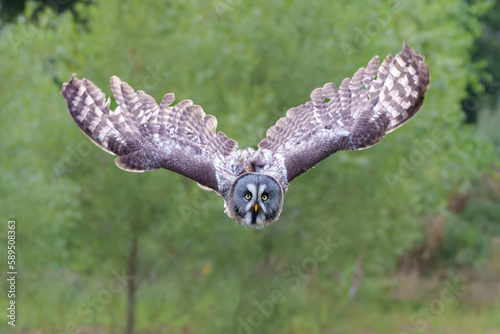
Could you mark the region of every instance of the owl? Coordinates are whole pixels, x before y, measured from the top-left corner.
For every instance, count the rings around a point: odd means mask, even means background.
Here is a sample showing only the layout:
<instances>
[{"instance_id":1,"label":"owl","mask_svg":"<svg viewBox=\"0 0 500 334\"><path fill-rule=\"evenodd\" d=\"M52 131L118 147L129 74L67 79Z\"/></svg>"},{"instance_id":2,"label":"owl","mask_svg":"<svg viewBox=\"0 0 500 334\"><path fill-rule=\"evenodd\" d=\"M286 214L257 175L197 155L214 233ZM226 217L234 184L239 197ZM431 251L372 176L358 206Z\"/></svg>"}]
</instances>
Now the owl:
<instances>
[{"instance_id":1,"label":"owl","mask_svg":"<svg viewBox=\"0 0 500 334\"><path fill-rule=\"evenodd\" d=\"M249 148L237 151L237 142L229 138L222 132L216 132L217 121L214 116L205 114L202 108L186 99L173 106L174 93L165 94L159 106L151 96L140 90L135 91L126 83L114 75L110 80L110 87L117 104L115 111L110 110L110 98L106 99L102 91L86 78L79 80L74 74L68 82L63 84L62 93L73 119L84 133L103 150L117 156L114 161L119 168L132 172L152 171L161 168L175 172L193 180L205 189L213 190L224 198L225 213L238 224L259 229L277 220L282 210L285 193L291 181L337 151L366 149L378 143L386 135L404 124L420 110L430 83L430 74L423 57L404 43L402 49L394 58L389 54L379 67L378 56L373 57L366 67L358 69L353 77L344 79L338 89L333 83L327 83L310 93L310 101L291 109L269 129L257 149Z\"/></svg>"}]
</instances>

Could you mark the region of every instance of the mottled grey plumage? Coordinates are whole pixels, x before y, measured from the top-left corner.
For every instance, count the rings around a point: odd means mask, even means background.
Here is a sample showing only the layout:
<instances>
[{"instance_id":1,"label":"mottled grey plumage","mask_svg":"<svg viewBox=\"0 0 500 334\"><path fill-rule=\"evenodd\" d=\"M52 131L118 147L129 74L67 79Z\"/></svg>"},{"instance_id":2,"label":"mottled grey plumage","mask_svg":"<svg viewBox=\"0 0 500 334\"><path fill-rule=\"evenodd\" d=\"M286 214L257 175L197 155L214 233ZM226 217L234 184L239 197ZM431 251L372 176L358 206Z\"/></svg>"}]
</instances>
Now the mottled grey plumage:
<instances>
[{"instance_id":1,"label":"mottled grey plumage","mask_svg":"<svg viewBox=\"0 0 500 334\"><path fill-rule=\"evenodd\" d=\"M258 144L258 150L251 149L237 150L237 143L221 132L216 133L217 120L214 116L205 114L201 107L186 99L173 106L174 97L172 93L166 94L158 107L154 99L142 91L135 92L128 84L113 76L110 81L111 90L119 106L113 111L109 110L110 102L93 83L86 79L79 80L73 75L68 83L63 84L62 94L75 121L85 134L104 150L118 156L115 160L117 166L127 171L140 172L164 168L188 177L204 187L214 190L224 198L226 213L239 224L260 228L278 219L282 208L284 194L287 190L288 183L330 155L340 150L360 150L373 146L387 134L404 124L420 110L430 82L430 74L422 56L404 44L402 50L393 58L390 54L379 67L378 56L374 57L365 68L360 68L351 79L344 79L338 90L331 82L311 92L311 101L292 109L272 127L267 131L266 138Z\"/></svg>"}]
</instances>

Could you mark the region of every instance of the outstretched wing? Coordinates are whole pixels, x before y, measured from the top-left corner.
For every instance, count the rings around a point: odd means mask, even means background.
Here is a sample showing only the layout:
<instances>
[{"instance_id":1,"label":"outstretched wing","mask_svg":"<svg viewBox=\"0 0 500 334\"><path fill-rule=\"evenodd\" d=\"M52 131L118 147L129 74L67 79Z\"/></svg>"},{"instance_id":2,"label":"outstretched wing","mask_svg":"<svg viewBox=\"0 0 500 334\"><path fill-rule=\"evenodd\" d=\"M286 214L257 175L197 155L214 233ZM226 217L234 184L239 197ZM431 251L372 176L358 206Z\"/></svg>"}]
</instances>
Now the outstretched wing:
<instances>
[{"instance_id":1,"label":"outstretched wing","mask_svg":"<svg viewBox=\"0 0 500 334\"><path fill-rule=\"evenodd\" d=\"M333 83L327 83L323 87L315 89L311 94L311 101L287 111L286 117L279 119L277 123L267 131L266 138L259 143L259 151L269 150L280 155L280 161L284 161L288 182L300 175L328 156L340 150L358 150L371 147L384 138L385 134L391 132L405 123L419 111L430 83L430 74L422 55L403 44L402 50L394 58L389 54L380 67L377 55L372 59L365 68L360 68L353 77L344 79L338 90Z\"/></svg>"},{"instance_id":2,"label":"outstretched wing","mask_svg":"<svg viewBox=\"0 0 500 334\"><path fill-rule=\"evenodd\" d=\"M122 169L134 172L142 172L163 168L176 172L218 192L226 190L219 187L223 177L220 168L224 165L225 159L235 152L237 143L221 132L216 133L217 120L214 116L205 114L201 107L193 104L191 100L183 100L174 106L170 106L175 98L173 93L165 94L159 107L153 98L140 90L136 92L126 83L114 75L110 80L110 87L118 105L114 111L110 111L110 99L105 100L105 94L90 81L86 79L79 80L73 75L69 81L63 85L62 94L75 121L84 133L96 144L108 153L118 155L114 162Z\"/></svg>"}]
</instances>

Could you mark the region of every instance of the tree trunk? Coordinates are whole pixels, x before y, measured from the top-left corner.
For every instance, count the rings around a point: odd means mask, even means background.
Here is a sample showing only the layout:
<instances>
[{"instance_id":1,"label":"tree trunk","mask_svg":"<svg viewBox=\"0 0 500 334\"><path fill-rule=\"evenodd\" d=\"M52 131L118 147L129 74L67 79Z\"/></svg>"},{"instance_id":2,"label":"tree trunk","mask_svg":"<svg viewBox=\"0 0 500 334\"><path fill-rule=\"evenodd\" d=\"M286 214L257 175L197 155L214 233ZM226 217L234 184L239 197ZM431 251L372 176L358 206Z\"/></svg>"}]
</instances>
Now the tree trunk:
<instances>
[{"instance_id":1,"label":"tree trunk","mask_svg":"<svg viewBox=\"0 0 500 334\"><path fill-rule=\"evenodd\" d=\"M355 267L355 271L353 276L351 285L349 289L349 305L353 305L359 289L361 282L363 274L363 266L365 255L366 254L362 251L361 251L358 257Z\"/></svg>"},{"instance_id":2,"label":"tree trunk","mask_svg":"<svg viewBox=\"0 0 500 334\"><path fill-rule=\"evenodd\" d=\"M137 285L136 280L137 282L136 268L135 268L137 253L137 238L138 237L134 236L131 247L127 262L127 273L129 278L128 282L127 291L127 317L126 334L134 334L134 327L135 317L134 319L135 311L135 294Z\"/></svg>"}]
</instances>

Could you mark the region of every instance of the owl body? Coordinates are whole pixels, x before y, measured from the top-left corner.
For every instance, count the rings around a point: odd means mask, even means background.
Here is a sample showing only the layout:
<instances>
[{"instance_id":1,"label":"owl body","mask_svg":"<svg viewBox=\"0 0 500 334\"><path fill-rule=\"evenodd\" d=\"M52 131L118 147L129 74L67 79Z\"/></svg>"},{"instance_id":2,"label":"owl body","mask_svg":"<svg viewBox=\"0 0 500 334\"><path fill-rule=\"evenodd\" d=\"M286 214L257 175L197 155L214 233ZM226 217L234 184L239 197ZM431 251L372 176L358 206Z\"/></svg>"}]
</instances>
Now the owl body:
<instances>
[{"instance_id":1,"label":"owl body","mask_svg":"<svg viewBox=\"0 0 500 334\"><path fill-rule=\"evenodd\" d=\"M184 100L173 106L174 93L165 94L159 106L153 98L142 91L134 91L128 84L113 76L109 82L118 106L114 111L110 110L110 98L106 100L103 92L87 79L78 80L74 75L63 86L62 94L73 118L82 131L96 144L108 153L119 156L114 161L119 168L133 172L141 172L164 168L175 172L194 180L203 188L213 190L224 198L225 212L240 225L261 228L278 219L282 210L284 197L290 182L325 158L340 150L361 150L375 145L388 133L399 127L417 114L421 107L430 82L430 74L422 56L404 44L402 50L394 58L389 54L380 67L378 57L374 57L365 68L360 68L353 77L344 79L338 89L332 82L312 91L310 101L291 109L269 129L256 150L249 148L237 150L237 143L222 132L216 132L217 121L214 116L208 115L190 100Z\"/></svg>"}]
</instances>

